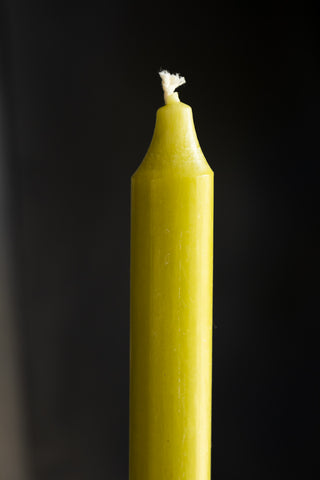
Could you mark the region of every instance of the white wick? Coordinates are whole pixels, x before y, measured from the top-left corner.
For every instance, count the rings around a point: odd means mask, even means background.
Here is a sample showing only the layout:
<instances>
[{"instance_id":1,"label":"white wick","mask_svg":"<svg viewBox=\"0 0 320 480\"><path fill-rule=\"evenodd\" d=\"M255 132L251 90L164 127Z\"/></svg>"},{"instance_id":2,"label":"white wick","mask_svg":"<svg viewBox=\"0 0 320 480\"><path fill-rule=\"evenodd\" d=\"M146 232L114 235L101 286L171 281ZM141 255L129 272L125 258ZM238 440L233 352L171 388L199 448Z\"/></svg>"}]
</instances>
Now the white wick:
<instances>
[{"instance_id":1,"label":"white wick","mask_svg":"<svg viewBox=\"0 0 320 480\"><path fill-rule=\"evenodd\" d=\"M166 103L170 103L172 102L168 102L168 97L173 96L174 92L176 97L171 99L175 102L179 102L179 98L177 92L176 94L175 89L182 85L186 83L186 79L178 74L172 74L169 72L165 70L161 70L159 73L160 76L162 81L162 86L164 93L165 104Z\"/></svg>"}]
</instances>

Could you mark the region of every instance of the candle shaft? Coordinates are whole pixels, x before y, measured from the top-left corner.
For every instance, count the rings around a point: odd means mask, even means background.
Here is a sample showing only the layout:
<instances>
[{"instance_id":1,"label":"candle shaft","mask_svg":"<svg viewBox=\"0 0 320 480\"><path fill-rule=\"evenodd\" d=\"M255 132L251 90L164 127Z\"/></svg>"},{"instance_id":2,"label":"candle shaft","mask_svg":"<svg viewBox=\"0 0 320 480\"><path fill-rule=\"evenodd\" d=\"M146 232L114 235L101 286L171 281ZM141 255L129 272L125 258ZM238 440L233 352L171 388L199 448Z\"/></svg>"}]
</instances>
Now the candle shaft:
<instances>
[{"instance_id":1,"label":"candle shaft","mask_svg":"<svg viewBox=\"0 0 320 480\"><path fill-rule=\"evenodd\" d=\"M132 178L131 211L131 328L130 353L130 480L209 480L211 457L211 383L212 361L212 279L213 257L213 173L202 154L194 128L191 108L176 100L158 110L154 135L148 151L142 163Z\"/></svg>"}]
</instances>

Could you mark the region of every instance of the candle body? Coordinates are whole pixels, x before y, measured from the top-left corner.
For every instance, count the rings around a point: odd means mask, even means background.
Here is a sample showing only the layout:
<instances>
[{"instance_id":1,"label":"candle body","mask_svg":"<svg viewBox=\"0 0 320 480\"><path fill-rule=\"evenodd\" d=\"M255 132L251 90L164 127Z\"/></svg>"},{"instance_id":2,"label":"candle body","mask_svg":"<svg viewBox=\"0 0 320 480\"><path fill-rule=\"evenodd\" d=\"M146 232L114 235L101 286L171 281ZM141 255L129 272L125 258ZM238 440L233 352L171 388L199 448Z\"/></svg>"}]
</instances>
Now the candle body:
<instances>
[{"instance_id":1,"label":"candle body","mask_svg":"<svg viewBox=\"0 0 320 480\"><path fill-rule=\"evenodd\" d=\"M179 102L164 106L158 110L155 130L152 142L144 160L132 178L131 217L131 324L130 349L130 480L209 480L211 457L211 385L212 363L212 279L213 257L213 174L200 149L194 129L191 108Z\"/></svg>"}]
</instances>

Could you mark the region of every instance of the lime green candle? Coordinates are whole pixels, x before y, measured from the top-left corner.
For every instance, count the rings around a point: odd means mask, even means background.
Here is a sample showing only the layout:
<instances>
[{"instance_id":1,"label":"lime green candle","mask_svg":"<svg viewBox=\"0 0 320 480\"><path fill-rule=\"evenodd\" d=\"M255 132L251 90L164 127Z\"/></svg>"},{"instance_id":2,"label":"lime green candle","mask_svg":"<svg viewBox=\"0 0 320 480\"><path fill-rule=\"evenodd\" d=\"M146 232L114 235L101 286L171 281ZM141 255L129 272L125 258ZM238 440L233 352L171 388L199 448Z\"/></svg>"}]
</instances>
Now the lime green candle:
<instances>
[{"instance_id":1,"label":"lime green candle","mask_svg":"<svg viewBox=\"0 0 320 480\"><path fill-rule=\"evenodd\" d=\"M212 373L212 285L213 263L213 174L200 148L194 128L191 107L179 101L178 94L173 90L185 79L161 71L166 104L158 110L153 139L144 160L132 177L131 218L131 326L130 359L130 480L209 480L211 459L211 395Z\"/></svg>"}]
</instances>

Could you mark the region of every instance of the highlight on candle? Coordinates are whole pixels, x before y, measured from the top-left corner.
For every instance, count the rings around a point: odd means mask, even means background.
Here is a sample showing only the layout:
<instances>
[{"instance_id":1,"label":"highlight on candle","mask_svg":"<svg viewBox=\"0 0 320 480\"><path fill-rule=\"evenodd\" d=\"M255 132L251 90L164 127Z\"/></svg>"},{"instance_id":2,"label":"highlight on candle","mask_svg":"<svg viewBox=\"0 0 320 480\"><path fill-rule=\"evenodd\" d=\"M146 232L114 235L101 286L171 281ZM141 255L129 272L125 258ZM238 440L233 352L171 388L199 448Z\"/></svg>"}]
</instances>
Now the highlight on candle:
<instances>
[{"instance_id":1,"label":"highlight on candle","mask_svg":"<svg viewBox=\"0 0 320 480\"><path fill-rule=\"evenodd\" d=\"M131 179L131 245L130 300L130 427L129 480L161 480L168 479L209 480L211 464L211 395L212 373L212 291L213 257L213 173L202 152L195 131L191 107L180 101L176 88L184 84L185 78L162 70L160 74L166 104L158 109L153 136L146 155Z\"/></svg>"}]
</instances>

